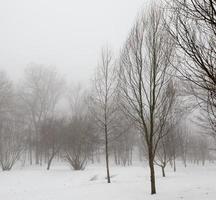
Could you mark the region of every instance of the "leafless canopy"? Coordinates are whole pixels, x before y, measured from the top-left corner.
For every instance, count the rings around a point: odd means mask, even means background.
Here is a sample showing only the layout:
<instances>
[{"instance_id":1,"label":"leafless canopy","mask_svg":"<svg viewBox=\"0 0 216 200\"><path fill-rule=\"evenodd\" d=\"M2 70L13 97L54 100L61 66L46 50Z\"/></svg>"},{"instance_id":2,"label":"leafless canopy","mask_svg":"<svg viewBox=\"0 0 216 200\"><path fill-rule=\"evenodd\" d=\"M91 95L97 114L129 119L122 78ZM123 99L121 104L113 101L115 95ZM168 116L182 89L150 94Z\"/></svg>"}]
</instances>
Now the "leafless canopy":
<instances>
[{"instance_id":1,"label":"leafless canopy","mask_svg":"<svg viewBox=\"0 0 216 200\"><path fill-rule=\"evenodd\" d=\"M193 95L197 98L199 105L202 105L202 107L208 114L208 121L215 131L215 121L216 117L215 113L216 103L216 87L216 39L216 2L213 0L173 0L169 5L171 9L169 20L167 21L169 34L173 37L178 48L178 55L179 59L177 65L176 63L176 68L182 76L188 80L192 83L193 90L192 91Z\"/></svg>"},{"instance_id":2,"label":"leafless canopy","mask_svg":"<svg viewBox=\"0 0 216 200\"><path fill-rule=\"evenodd\" d=\"M173 102L173 90L169 90L169 84L173 73L171 66L172 58L174 51L174 45L169 35L167 34L162 22L163 12L161 9L151 8L149 13L138 18L126 42L121 54L119 75L120 79L119 84L119 89L122 101L123 111L135 121L144 139L144 141L148 148L149 160L151 171L151 177L154 177L153 166L153 162L158 143L163 136L163 131L162 130L166 121ZM152 185L152 193L155 193L156 189ZM154 180L151 180L153 184L154 186Z\"/></svg>"}]
</instances>

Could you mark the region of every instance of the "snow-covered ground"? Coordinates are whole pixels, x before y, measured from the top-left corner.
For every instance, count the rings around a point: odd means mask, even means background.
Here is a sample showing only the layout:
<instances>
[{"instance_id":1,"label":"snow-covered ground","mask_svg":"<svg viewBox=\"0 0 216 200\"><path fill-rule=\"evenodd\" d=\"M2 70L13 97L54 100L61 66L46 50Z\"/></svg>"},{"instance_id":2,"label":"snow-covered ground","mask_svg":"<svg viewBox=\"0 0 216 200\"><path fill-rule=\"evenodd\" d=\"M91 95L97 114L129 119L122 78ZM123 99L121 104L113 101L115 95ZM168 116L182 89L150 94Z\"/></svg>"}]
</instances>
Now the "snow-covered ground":
<instances>
[{"instance_id":1,"label":"snow-covered ground","mask_svg":"<svg viewBox=\"0 0 216 200\"><path fill-rule=\"evenodd\" d=\"M179 166L176 173L173 172L171 168L167 169L167 177L162 179L160 169L157 169L157 194L152 196L150 193L148 169L149 168L138 165L131 167L111 167L112 180L112 184L107 184L105 178L105 170L103 166L89 166L85 171L73 171L63 166L54 166L50 171L46 171L45 168L41 168L15 169L9 172L0 172L0 200L175 200L179 199L190 200L216 200L216 165L212 164L204 167L192 165L186 168Z\"/></svg>"}]
</instances>

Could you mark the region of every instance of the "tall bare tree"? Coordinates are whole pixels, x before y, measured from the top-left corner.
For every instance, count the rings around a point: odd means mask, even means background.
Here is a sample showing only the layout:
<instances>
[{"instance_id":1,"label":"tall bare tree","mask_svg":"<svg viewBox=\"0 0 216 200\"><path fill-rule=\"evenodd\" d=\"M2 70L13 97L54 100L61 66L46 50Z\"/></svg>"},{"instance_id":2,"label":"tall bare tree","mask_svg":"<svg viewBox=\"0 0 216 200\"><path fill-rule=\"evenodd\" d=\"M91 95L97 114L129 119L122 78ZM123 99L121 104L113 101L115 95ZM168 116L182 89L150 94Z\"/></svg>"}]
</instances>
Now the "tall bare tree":
<instances>
[{"instance_id":1,"label":"tall bare tree","mask_svg":"<svg viewBox=\"0 0 216 200\"><path fill-rule=\"evenodd\" d=\"M55 69L36 64L32 64L25 70L25 78L23 84L21 88L20 96L26 106L27 111L30 119L30 124L35 134L35 154L36 164L39 164L39 158L42 159L39 152L40 150L39 146L40 134L40 127L43 121L49 117L51 117L54 115L57 103L58 103L60 98L63 91L64 82L62 78L58 74Z\"/></svg>"},{"instance_id":2,"label":"tall bare tree","mask_svg":"<svg viewBox=\"0 0 216 200\"><path fill-rule=\"evenodd\" d=\"M11 170L15 163L19 160L21 155L23 152L25 147L24 143L25 143L26 130L24 117L22 115L20 111L19 113L18 107L14 101L12 105L10 105L10 110L1 117L0 138L0 163L3 170Z\"/></svg>"},{"instance_id":3,"label":"tall bare tree","mask_svg":"<svg viewBox=\"0 0 216 200\"><path fill-rule=\"evenodd\" d=\"M25 130L26 128L25 123L25 119L23 113L20 109L18 100L16 97L14 88L12 82L9 80L4 72L1 72L0 75L0 163L3 170L10 170L16 162L20 157L24 149L25 135Z\"/></svg>"},{"instance_id":4,"label":"tall bare tree","mask_svg":"<svg viewBox=\"0 0 216 200\"><path fill-rule=\"evenodd\" d=\"M109 183L111 182L110 178L109 163L109 139L113 132L116 126L117 110L118 112L117 105L117 92L116 94L117 82L116 75L114 67L114 59L111 52L108 48L103 48L101 54L101 59L99 65L97 69L95 78L94 83L94 90L91 99L91 103L90 108L94 117L99 128L104 134L105 152L106 166L107 178L107 182Z\"/></svg>"},{"instance_id":5,"label":"tall bare tree","mask_svg":"<svg viewBox=\"0 0 216 200\"><path fill-rule=\"evenodd\" d=\"M179 59L175 66L181 76L192 85L192 94L196 97L198 105L208 114L209 127L211 127L215 133L216 115L216 67L216 2L213 0L174 0L170 1L167 1L171 10L170 17L167 17L167 30L175 41L176 45L178 48L177 54Z\"/></svg>"},{"instance_id":6,"label":"tall bare tree","mask_svg":"<svg viewBox=\"0 0 216 200\"><path fill-rule=\"evenodd\" d=\"M162 131L167 120L168 114L171 108L172 103L168 97L171 91L167 90L168 85L170 81L172 73L171 67L171 63L174 50L174 45L169 35L167 34L162 21L163 15L163 11L158 8L154 8L152 7L147 15L142 15L136 22L122 51L120 62L120 66L119 77L120 77L119 86L120 95L123 102L122 106L125 113L133 119L139 129L143 139L143 143L147 146L149 166L150 168L151 192L152 194L156 194L154 162L155 154L160 140L164 136Z\"/></svg>"},{"instance_id":7,"label":"tall bare tree","mask_svg":"<svg viewBox=\"0 0 216 200\"><path fill-rule=\"evenodd\" d=\"M96 147L99 146L99 142L96 133L97 135L94 125L94 121L88 110L88 105L86 101L88 93L84 89L81 85L77 85L70 88L69 89L67 96L68 103L70 108L69 122L67 126L67 131L64 144L65 144L64 151L66 161L76 170L83 170L85 167L90 157L93 158Z\"/></svg>"}]
</instances>

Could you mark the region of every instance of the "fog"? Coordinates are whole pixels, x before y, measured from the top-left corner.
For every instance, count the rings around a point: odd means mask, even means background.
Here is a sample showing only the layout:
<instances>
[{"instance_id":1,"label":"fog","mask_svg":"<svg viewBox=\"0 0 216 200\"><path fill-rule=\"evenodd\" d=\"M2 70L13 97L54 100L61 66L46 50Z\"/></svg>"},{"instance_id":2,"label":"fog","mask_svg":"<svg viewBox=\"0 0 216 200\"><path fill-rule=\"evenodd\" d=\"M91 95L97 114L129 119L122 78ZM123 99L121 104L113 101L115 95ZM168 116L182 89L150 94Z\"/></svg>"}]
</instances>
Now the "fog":
<instances>
[{"instance_id":1,"label":"fog","mask_svg":"<svg viewBox=\"0 0 216 200\"><path fill-rule=\"evenodd\" d=\"M16 194L16 200L37 200L41 199L64 200L74 199L83 200L111 200L152 199L152 194L159 200L175 200L179 199L216 200L216 187L215 183L216 169L216 46L216 1L208 0L116 0L94 0L90 1L58 0L9 0L0 2L0 184L0 198L6 200L12 200Z\"/></svg>"},{"instance_id":2,"label":"fog","mask_svg":"<svg viewBox=\"0 0 216 200\"><path fill-rule=\"evenodd\" d=\"M16 0L0 1L0 22L1 26L0 37L0 69L8 72L10 78L18 80L20 79L23 71L30 62L54 66L69 80L75 82L88 82L98 61L98 55L102 46L107 45L111 46L114 50L118 50L123 43L137 15L137 13L145 4L146 0L92 0L81 0L77 1L73 0Z\"/></svg>"}]
</instances>

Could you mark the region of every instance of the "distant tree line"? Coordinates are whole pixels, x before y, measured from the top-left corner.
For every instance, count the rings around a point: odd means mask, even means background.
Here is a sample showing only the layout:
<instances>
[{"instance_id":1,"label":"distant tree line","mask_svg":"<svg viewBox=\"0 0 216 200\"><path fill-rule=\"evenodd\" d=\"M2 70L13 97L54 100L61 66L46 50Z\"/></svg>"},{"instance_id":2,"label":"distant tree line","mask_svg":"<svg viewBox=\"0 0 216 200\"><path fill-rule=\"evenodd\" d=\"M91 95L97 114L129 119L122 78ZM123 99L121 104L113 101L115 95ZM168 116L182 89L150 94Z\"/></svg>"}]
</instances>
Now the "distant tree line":
<instances>
[{"instance_id":1,"label":"distant tree line","mask_svg":"<svg viewBox=\"0 0 216 200\"><path fill-rule=\"evenodd\" d=\"M45 165L48 171L54 159L67 163L75 170L84 170L88 163L100 162L103 156L105 161L107 182L111 183L110 161L122 166L133 165L135 152L139 155L140 161L146 160L150 169L151 194L156 194L155 165L161 167L162 176L166 177L165 168L170 164L175 172L177 168L177 160L181 160L186 168L191 163L204 165L207 160L211 161L215 159L211 151L212 139L216 138L215 129L216 87L216 2L212 0L173 0L161 5L152 4L147 11L140 13L117 57L108 47L102 49L99 62L90 89L75 85L69 87L63 78L54 68L33 63L26 68L23 79L20 83L16 84L9 80L4 72L0 72L0 163L3 170L10 170L17 161L30 165ZM202 133L194 133L190 126L191 120L187 117L193 109L201 110L202 116L193 116Z\"/></svg>"}]
</instances>

